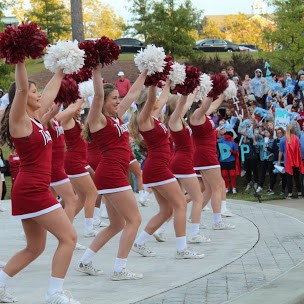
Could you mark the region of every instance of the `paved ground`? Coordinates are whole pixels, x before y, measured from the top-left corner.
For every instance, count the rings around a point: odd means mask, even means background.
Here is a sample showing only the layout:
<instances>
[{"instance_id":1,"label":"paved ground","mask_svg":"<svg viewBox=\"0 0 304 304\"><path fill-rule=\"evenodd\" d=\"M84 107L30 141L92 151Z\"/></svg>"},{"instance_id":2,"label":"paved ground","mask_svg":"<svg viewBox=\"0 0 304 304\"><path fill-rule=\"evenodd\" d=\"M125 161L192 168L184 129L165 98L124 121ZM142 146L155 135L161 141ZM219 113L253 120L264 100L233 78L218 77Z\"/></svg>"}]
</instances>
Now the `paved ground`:
<instances>
[{"instance_id":1,"label":"paved ground","mask_svg":"<svg viewBox=\"0 0 304 304\"><path fill-rule=\"evenodd\" d=\"M191 246L205 253L205 259L192 261L181 261L173 259L175 244L172 224L168 229L168 242L158 243L152 238L148 244L158 253L156 258L142 258L134 253L130 254L128 265L130 269L143 272L144 280L125 282L113 282L109 280L117 247L118 236L99 252L94 261L95 265L102 268L106 274L99 277L88 277L77 272L72 268L83 252L75 252L65 286L81 303L112 303L177 304L182 303L191 304L206 303L210 304L225 303L304 303L303 282L304 238L304 200L294 200L260 204L240 201L230 201L231 210L235 213L235 217L226 220L237 225L237 229L232 231L214 231L210 229L212 215L211 211L203 212L203 218L209 228L201 231L212 238L211 244ZM10 287L21 303L30 304L42 303L50 270L50 260L56 247L56 241L50 236L48 240L47 250L41 257L11 281ZM0 259L4 260L24 245L24 241L19 237L21 230L20 224L10 219L8 211L0 214ZM157 211L156 203L152 202L148 207L140 207L144 223ZM82 213L75 221L80 242L86 245L90 244L90 239L85 239L81 236L83 219ZM9 210L9 200L4 204ZM35 296L33 296L33 286L35 286Z\"/></svg>"}]
</instances>

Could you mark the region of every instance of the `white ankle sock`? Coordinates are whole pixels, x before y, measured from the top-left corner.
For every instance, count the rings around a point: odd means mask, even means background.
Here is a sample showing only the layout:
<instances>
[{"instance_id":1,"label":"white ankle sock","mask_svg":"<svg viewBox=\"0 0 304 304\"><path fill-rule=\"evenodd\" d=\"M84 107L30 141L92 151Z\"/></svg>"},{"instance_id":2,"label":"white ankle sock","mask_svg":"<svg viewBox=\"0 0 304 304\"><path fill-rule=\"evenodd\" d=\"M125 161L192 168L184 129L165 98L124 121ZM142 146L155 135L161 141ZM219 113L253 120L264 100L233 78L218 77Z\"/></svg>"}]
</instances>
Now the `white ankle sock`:
<instances>
[{"instance_id":1,"label":"white ankle sock","mask_svg":"<svg viewBox=\"0 0 304 304\"><path fill-rule=\"evenodd\" d=\"M115 260L114 269L115 272L121 272L123 268L126 268L127 263L127 259L116 258Z\"/></svg>"},{"instance_id":2,"label":"white ankle sock","mask_svg":"<svg viewBox=\"0 0 304 304\"><path fill-rule=\"evenodd\" d=\"M147 232L143 230L139 235L135 241L135 242L137 245L141 245L145 244L151 235L147 233Z\"/></svg>"},{"instance_id":3,"label":"white ankle sock","mask_svg":"<svg viewBox=\"0 0 304 304\"><path fill-rule=\"evenodd\" d=\"M84 264L87 264L91 262L96 253L89 248L87 248L85 252L82 257L81 256L80 262Z\"/></svg>"},{"instance_id":4,"label":"white ankle sock","mask_svg":"<svg viewBox=\"0 0 304 304\"><path fill-rule=\"evenodd\" d=\"M187 236L184 236L180 237L176 237L176 247L177 251L182 251L187 248L186 237Z\"/></svg>"},{"instance_id":5,"label":"white ankle sock","mask_svg":"<svg viewBox=\"0 0 304 304\"><path fill-rule=\"evenodd\" d=\"M93 230L93 223L94 219L92 218L85 218L85 229L86 231L90 231Z\"/></svg>"},{"instance_id":6,"label":"white ankle sock","mask_svg":"<svg viewBox=\"0 0 304 304\"><path fill-rule=\"evenodd\" d=\"M94 219L98 219L100 214L100 208L96 207L94 207Z\"/></svg>"},{"instance_id":7,"label":"white ankle sock","mask_svg":"<svg viewBox=\"0 0 304 304\"><path fill-rule=\"evenodd\" d=\"M221 213L213 213L213 219L215 224L219 224L222 220Z\"/></svg>"},{"instance_id":8,"label":"white ankle sock","mask_svg":"<svg viewBox=\"0 0 304 304\"><path fill-rule=\"evenodd\" d=\"M199 229L200 223L191 223L190 226L190 232L191 236L195 236L195 235L199 234Z\"/></svg>"},{"instance_id":9,"label":"white ankle sock","mask_svg":"<svg viewBox=\"0 0 304 304\"><path fill-rule=\"evenodd\" d=\"M59 293L62 292L63 289L64 279L60 278L50 277L49 286L47 293L51 296L56 293L59 292Z\"/></svg>"},{"instance_id":10,"label":"white ankle sock","mask_svg":"<svg viewBox=\"0 0 304 304\"><path fill-rule=\"evenodd\" d=\"M8 275L2 270L0 272L0 287L5 287L10 279L12 278Z\"/></svg>"}]
</instances>

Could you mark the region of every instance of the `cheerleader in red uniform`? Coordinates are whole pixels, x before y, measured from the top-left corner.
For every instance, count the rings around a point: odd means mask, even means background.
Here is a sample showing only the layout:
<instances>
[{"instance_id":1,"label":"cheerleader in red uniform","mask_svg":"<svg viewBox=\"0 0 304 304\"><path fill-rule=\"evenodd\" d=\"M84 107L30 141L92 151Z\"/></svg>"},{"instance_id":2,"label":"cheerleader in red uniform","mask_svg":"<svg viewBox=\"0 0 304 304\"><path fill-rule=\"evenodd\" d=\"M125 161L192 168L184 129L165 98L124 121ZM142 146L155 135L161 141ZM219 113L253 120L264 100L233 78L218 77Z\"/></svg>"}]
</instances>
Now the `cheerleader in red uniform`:
<instances>
[{"instance_id":1,"label":"cheerleader in red uniform","mask_svg":"<svg viewBox=\"0 0 304 304\"><path fill-rule=\"evenodd\" d=\"M101 159L94 176L96 186L99 194L102 194L106 203L110 224L99 233L81 258L75 270L91 275L98 275L103 272L94 268L92 264L92 260L95 254L111 239L122 230L117 257L114 266L114 273L111 279L116 281L121 280L140 279L144 276L140 273L132 272L126 268L127 258L135 238L141 219L136 200L129 182L128 175L130 156L129 136L128 127L120 118L129 108L134 100L136 100L146 77L146 70L141 74L135 82L124 99L120 102L117 88L111 84L106 84L102 85L101 70L99 65L93 72L93 79L95 95L87 119L87 140L91 139L97 143L101 152Z\"/></svg>"},{"instance_id":2,"label":"cheerleader in red uniform","mask_svg":"<svg viewBox=\"0 0 304 304\"><path fill-rule=\"evenodd\" d=\"M58 79L56 86L50 87L40 96L34 83L29 82L24 62L18 62L16 66L16 81L9 89L10 104L6 109L1 122L1 139L3 143L7 143L11 149L15 149L20 158L20 169L14 185L11 197L12 201L12 213L14 218L21 219L27 242L26 248L21 250L12 257L0 273L0 302L15 302L14 298L8 294L5 288L8 280L19 272L37 258L45 249L47 230L58 239L59 243L53 258L50 285L46 297L46 303L80 303L65 296L62 289L64 278L68 269L76 242L76 233L66 214L50 191L52 146L51 136L39 121L38 111L43 114L43 105L48 104L50 99L54 99L59 89L62 76L61 70L52 77Z\"/></svg>"},{"instance_id":3,"label":"cheerleader in red uniform","mask_svg":"<svg viewBox=\"0 0 304 304\"><path fill-rule=\"evenodd\" d=\"M183 118L189 108L194 100L195 94L192 94L187 101L187 96L182 95L179 99L176 95L174 101L167 105L167 115L169 118L168 124L171 136L175 145L175 150L174 155L170 162L170 169L182 187L187 193L191 199L192 203L191 217L190 234L188 241L190 243L195 243L210 242L211 239L199 233L200 221L203 198L199 182L193 167L193 157L194 151L192 139L192 130L186 123Z\"/></svg>"},{"instance_id":4,"label":"cheerleader in red uniform","mask_svg":"<svg viewBox=\"0 0 304 304\"><path fill-rule=\"evenodd\" d=\"M216 148L217 143L216 132L214 123L206 114L207 112L211 113L214 111L213 107L217 107L217 103L211 105L213 98L211 97L206 97L202 102L194 103L189 112L189 119L194 145L194 170L200 170L205 187L204 195L203 206L208 203L210 196L211 198L211 203L213 211L213 216L214 222L213 229L219 230L234 229L235 226L222 221L221 211L222 199L224 183L221 175L220 166L217 155Z\"/></svg>"},{"instance_id":5,"label":"cheerleader in red uniform","mask_svg":"<svg viewBox=\"0 0 304 304\"><path fill-rule=\"evenodd\" d=\"M187 248L186 235L186 202L183 194L174 176L169 168L169 164L171 156L170 150L169 135L166 126L153 116L154 111L157 107L156 94L156 87L152 85L149 87L147 96L143 93L137 102L138 106L136 113L137 118L131 121L138 124L138 130L143 137L148 150L148 155L143 168L143 178L144 186L152 188L160 208L159 213L154 216L148 223L144 229L137 238L132 250L144 256L154 256L157 254L150 249L145 244L150 236L166 221L171 217L174 210L174 226L176 237L176 259L193 259L202 258L204 255L192 251Z\"/></svg>"},{"instance_id":6,"label":"cheerleader in red uniform","mask_svg":"<svg viewBox=\"0 0 304 304\"><path fill-rule=\"evenodd\" d=\"M93 226L93 221L94 208L97 197L97 190L91 177L88 171L89 166L87 160L87 144L84 140L81 134L82 130L82 124L79 119L82 105L83 105L83 100L79 99L74 103L69 105L65 110L56 115L56 119L60 122L64 130L66 147L66 150L64 160L64 168L68 176L81 204L84 208L85 213L84 232L84 237L95 237L97 233Z\"/></svg>"}]
</instances>

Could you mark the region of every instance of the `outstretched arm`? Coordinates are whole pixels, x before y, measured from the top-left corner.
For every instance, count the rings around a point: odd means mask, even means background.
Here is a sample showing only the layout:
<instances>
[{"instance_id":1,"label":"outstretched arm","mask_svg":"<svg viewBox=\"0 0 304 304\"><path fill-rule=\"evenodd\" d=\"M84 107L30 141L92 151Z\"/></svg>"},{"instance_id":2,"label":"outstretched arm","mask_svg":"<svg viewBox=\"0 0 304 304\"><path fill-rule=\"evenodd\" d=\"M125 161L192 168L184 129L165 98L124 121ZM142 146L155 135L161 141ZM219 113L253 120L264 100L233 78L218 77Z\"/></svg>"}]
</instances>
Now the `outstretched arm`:
<instances>
[{"instance_id":1,"label":"outstretched arm","mask_svg":"<svg viewBox=\"0 0 304 304\"><path fill-rule=\"evenodd\" d=\"M41 104L41 108L40 108L38 113L40 118L45 114L52 105L54 101L55 100L60 88L61 82L64 76L63 70L62 69L58 69L51 79L47 84L44 89L41 96L40 102Z\"/></svg>"},{"instance_id":2,"label":"outstretched arm","mask_svg":"<svg viewBox=\"0 0 304 304\"><path fill-rule=\"evenodd\" d=\"M158 99L158 106L157 111L156 111L152 114L156 117L159 117L162 110L165 104L167 103L170 91L170 89L171 81L167 78L165 85Z\"/></svg>"},{"instance_id":3,"label":"outstretched arm","mask_svg":"<svg viewBox=\"0 0 304 304\"><path fill-rule=\"evenodd\" d=\"M54 118L57 115L60 109L61 105L59 104L53 104L47 112L42 116L40 120L41 124L47 128L48 128L49 124L49 123L53 117Z\"/></svg>"},{"instance_id":4,"label":"outstretched arm","mask_svg":"<svg viewBox=\"0 0 304 304\"><path fill-rule=\"evenodd\" d=\"M75 103L69 105L65 110L61 112L56 115L56 119L60 121L62 124L66 124L67 123L72 119L75 114L76 111L80 109L83 103L83 101L82 99L78 99Z\"/></svg>"},{"instance_id":5,"label":"outstretched arm","mask_svg":"<svg viewBox=\"0 0 304 304\"><path fill-rule=\"evenodd\" d=\"M220 107L223 102L225 98L224 94L222 94L214 101L213 101L206 112L206 115L210 115L215 112L216 112L219 107Z\"/></svg>"},{"instance_id":6,"label":"outstretched arm","mask_svg":"<svg viewBox=\"0 0 304 304\"><path fill-rule=\"evenodd\" d=\"M104 127L105 127L106 123L106 119L104 115L102 114L102 110L104 103L104 95L103 80L101 74L101 65L98 66L98 67L93 70L93 80L94 92L94 96L91 107L88 114L88 120L89 127L91 132L95 132L99 130Z\"/></svg>"},{"instance_id":7,"label":"outstretched arm","mask_svg":"<svg viewBox=\"0 0 304 304\"><path fill-rule=\"evenodd\" d=\"M181 130L183 127L183 125L181 119L184 115L184 111L188 96L182 95L181 95L177 101L176 104L176 106L173 112L170 117L168 124L171 130L176 132Z\"/></svg>"},{"instance_id":8,"label":"outstretched arm","mask_svg":"<svg viewBox=\"0 0 304 304\"><path fill-rule=\"evenodd\" d=\"M28 136L32 131L31 122L26 112L29 90L30 88L26 68L24 62L18 62L15 67L15 76L16 90L13 102L11 108L9 116L10 133L12 137L21 137Z\"/></svg>"},{"instance_id":9,"label":"outstretched arm","mask_svg":"<svg viewBox=\"0 0 304 304\"><path fill-rule=\"evenodd\" d=\"M117 110L117 113L119 117L122 117L125 113L130 107L133 102L136 101L141 91L145 81L147 74L147 70L145 69L138 77L131 87L127 94L120 103Z\"/></svg>"}]
</instances>

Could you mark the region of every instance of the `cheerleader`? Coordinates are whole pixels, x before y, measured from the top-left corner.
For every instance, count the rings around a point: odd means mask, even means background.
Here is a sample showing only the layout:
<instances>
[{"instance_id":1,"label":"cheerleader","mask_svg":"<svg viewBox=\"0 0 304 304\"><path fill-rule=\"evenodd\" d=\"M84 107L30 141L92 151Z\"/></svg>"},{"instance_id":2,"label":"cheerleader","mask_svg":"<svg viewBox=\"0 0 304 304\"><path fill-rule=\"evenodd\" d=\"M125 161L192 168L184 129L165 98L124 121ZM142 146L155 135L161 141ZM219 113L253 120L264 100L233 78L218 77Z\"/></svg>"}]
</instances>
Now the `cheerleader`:
<instances>
[{"instance_id":1,"label":"cheerleader","mask_svg":"<svg viewBox=\"0 0 304 304\"><path fill-rule=\"evenodd\" d=\"M168 124L175 147L174 155L170 162L170 169L180 184L182 188L186 191L192 202L191 216L190 235L188 238L188 243L195 243L210 242L211 239L199 233L200 223L200 218L203 198L199 182L193 167L193 156L194 150L192 140L192 130L186 123L183 118L189 108L194 100L195 94L192 95L187 101L187 96L183 95L179 97L175 96L173 101L167 105L167 110L166 114L169 118Z\"/></svg>"},{"instance_id":2,"label":"cheerleader","mask_svg":"<svg viewBox=\"0 0 304 304\"><path fill-rule=\"evenodd\" d=\"M10 148L16 150L20 158L20 170L14 184L11 196L12 202L12 213L14 218L21 219L26 238L27 246L10 259L0 273L0 302L12 303L17 300L7 292L6 286L10 278L18 273L38 257L45 249L47 230L58 239L58 246L52 260L52 270L49 287L46 296L46 303L71 303L78 304L78 301L68 298L63 291L63 282L71 260L77 237L74 229L66 214L50 191L52 142L50 134L39 121L38 111L43 105L48 103L49 99L56 98L52 94L58 92L62 76L60 71L53 76L58 80L56 86L50 87L40 96L34 83L29 82L24 62L17 62L15 72L16 82L12 84L9 90L9 99L10 103L6 109L1 122L1 138L3 143L7 143Z\"/></svg>"},{"instance_id":3,"label":"cheerleader","mask_svg":"<svg viewBox=\"0 0 304 304\"><path fill-rule=\"evenodd\" d=\"M176 237L176 253L175 257L178 259L194 259L203 258L205 254L201 254L187 249L186 232L186 202L183 194L174 176L169 168L169 164L171 156L168 129L158 119L153 116L158 109L156 94L156 86L151 85L148 90L148 94L143 92L137 102L136 118L132 119L132 123L138 125L138 129L146 144L148 151L148 155L143 168L143 178L144 186L152 188L160 209L158 213L150 220L144 229L139 235L134 243L133 250L143 256L154 256L157 254L145 245L151 235L165 222L171 217L174 210L174 226Z\"/></svg>"},{"instance_id":4,"label":"cheerleader","mask_svg":"<svg viewBox=\"0 0 304 304\"><path fill-rule=\"evenodd\" d=\"M213 211L213 216L214 222L213 229L219 230L234 229L235 226L222 221L221 211L222 207L222 200L226 206L226 202L223 197L224 182L221 175L220 165L218 159L216 151L217 142L214 122L205 113L213 113L218 106L217 102L211 106L212 97L206 97L202 102L194 103L191 108L188 114L188 120L190 123L194 145L194 170L200 170L205 187L203 208L211 196L211 203ZM223 96L219 100L220 103L224 99Z\"/></svg>"},{"instance_id":5,"label":"cheerleader","mask_svg":"<svg viewBox=\"0 0 304 304\"><path fill-rule=\"evenodd\" d=\"M84 232L84 237L95 237L97 233L93 226L93 221L94 208L97 197L97 190L88 170L89 166L87 160L87 145L81 135L82 129L82 124L79 119L81 110L83 104L83 100L79 98L75 103L71 104L63 111L56 115L56 119L60 122L63 128L65 136L66 150L64 160L64 167L66 172L77 195L79 201L81 205L77 207L77 211L83 206L85 211Z\"/></svg>"},{"instance_id":6,"label":"cheerleader","mask_svg":"<svg viewBox=\"0 0 304 304\"><path fill-rule=\"evenodd\" d=\"M135 238L141 219L136 200L128 179L128 174L130 158L130 150L128 126L119 118L128 110L132 103L138 96L138 92L143 85L147 72L145 71L140 75L122 101L120 102L117 88L111 84L106 84L102 85L101 70L101 65L93 70L93 82L95 95L88 115L86 128L87 134L86 138L94 141L98 143L101 154L101 159L95 173L94 179L99 194L102 194L106 203L110 224L98 234L84 254L76 267L76 270L90 275L100 275L102 271L94 268L92 264L92 260L95 254L111 239L122 230L117 257L114 266L114 273L111 279L116 281L125 280L134 280L143 278L143 274L130 271L126 268L128 256Z\"/></svg>"}]
</instances>

